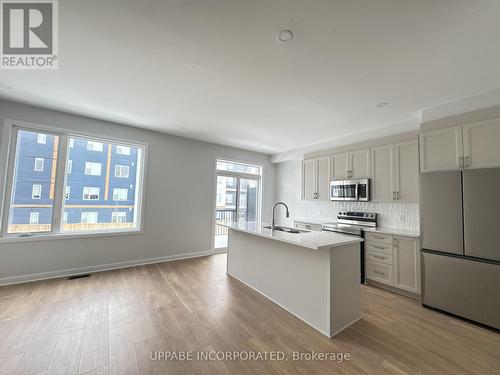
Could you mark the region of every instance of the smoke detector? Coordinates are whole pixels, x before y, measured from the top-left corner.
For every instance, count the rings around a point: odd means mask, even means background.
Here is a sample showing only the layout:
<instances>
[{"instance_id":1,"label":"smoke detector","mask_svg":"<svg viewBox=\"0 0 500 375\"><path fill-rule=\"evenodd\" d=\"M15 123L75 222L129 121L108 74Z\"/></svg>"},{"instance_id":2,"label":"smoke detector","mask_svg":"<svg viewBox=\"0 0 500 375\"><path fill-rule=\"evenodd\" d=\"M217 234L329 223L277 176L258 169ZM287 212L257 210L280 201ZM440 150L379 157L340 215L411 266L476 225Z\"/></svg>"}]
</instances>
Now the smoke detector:
<instances>
[{"instance_id":1,"label":"smoke detector","mask_svg":"<svg viewBox=\"0 0 500 375\"><path fill-rule=\"evenodd\" d=\"M281 42L288 42L292 40L293 39L293 35L292 31L288 30L282 30L278 32L277 37L278 41Z\"/></svg>"}]
</instances>

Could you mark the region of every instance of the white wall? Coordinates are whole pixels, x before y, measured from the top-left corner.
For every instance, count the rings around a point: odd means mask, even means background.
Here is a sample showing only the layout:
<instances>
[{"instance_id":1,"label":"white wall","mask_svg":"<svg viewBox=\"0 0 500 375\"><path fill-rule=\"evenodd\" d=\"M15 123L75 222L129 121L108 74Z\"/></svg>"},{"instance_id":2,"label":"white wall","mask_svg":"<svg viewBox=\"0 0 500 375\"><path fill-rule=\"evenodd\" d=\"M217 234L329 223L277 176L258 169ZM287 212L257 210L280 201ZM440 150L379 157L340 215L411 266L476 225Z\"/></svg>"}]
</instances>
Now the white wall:
<instances>
[{"instance_id":1,"label":"white wall","mask_svg":"<svg viewBox=\"0 0 500 375\"><path fill-rule=\"evenodd\" d=\"M23 275L49 273L41 276L51 276L56 271L124 262L160 257L173 257L210 251L212 240L213 206L215 190L215 161L217 157L256 163L263 165L263 220L268 220L275 193L275 165L271 164L268 155L251 152L159 133L6 101L0 100L0 138L5 119L9 119L46 125L108 137L117 136L122 139L149 143L149 159L146 163L147 171L144 233L124 236L50 240L13 243L0 243L0 283L23 280ZM166 248L160 247L163 239L168 243Z\"/></svg>"},{"instance_id":2,"label":"white wall","mask_svg":"<svg viewBox=\"0 0 500 375\"><path fill-rule=\"evenodd\" d=\"M382 227L418 231L419 229L419 219L418 204L400 203L344 202L318 201L306 201L300 199L301 173L301 160L293 160L278 164L276 168L276 199L284 201L289 206L290 212L290 218L287 220L281 212L277 216L277 222L287 225L293 225L293 221L297 219L323 220L336 221L337 211L346 210L374 212L378 213L378 225Z\"/></svg>"}]
</instances>

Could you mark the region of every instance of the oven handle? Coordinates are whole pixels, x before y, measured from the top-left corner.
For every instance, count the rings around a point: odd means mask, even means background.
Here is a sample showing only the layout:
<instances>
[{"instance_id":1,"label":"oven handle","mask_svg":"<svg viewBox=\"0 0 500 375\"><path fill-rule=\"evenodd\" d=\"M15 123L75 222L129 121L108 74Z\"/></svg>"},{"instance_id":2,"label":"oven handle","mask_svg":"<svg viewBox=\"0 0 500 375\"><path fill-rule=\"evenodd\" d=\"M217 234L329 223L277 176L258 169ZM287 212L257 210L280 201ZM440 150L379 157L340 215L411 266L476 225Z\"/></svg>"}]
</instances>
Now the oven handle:
<instances>
[{"instance_id":1,"label":"oven handle","mask_svg":"<svg viewBox=\"0 0 500 375\"><path fill-rule=\"evenodd\" d=\"M359 181L357 181L356 184L355 197L357 202L359 199Z\"/></svg>"}]
</instances>

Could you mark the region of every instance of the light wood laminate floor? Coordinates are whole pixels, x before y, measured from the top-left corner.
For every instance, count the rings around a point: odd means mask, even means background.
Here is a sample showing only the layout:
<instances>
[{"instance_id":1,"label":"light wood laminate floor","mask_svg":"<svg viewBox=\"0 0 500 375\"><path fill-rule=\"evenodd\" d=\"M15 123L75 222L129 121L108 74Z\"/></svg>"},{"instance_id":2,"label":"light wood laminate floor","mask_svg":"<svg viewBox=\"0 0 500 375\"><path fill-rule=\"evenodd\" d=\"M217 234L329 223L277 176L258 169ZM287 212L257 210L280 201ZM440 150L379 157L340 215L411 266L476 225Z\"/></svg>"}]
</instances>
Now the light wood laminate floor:
<instances>
[{"instance_id":1,"label":"light wood laminate floor","mask_svg":"<svg viewBox=\"0 0 500 375\"><path fill-rule=\"evenodd\" d=\"M72 280L58 279L0 287L0 374L202 374L500 374L500 334L421 307L416 301L371 287L362 287L363 318L333 339L328 339L254 291L225 274L225 254L215 256L136 267L94 274L89 278ZM150 351L211 351L271 350L290 352L349 352L351 359L342 363L327 361L177 361L153 361L149 359Z\"/></svg>"}]
</instances>

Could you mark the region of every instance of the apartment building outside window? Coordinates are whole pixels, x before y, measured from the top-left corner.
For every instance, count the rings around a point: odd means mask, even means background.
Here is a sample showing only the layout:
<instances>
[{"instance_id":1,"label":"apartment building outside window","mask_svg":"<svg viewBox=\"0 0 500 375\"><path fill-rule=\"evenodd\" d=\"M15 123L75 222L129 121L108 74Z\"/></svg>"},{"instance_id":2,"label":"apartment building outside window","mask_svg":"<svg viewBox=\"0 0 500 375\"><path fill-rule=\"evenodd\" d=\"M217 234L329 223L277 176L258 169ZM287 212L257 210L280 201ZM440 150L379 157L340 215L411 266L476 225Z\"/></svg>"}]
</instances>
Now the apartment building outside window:
<instances>
[{"instance_id":1,"label":"apartment building outside window","mask_svg":"<svg viewBox=\"0 0 500 375\"><path fill-rule=\"evenodd\" d=\"M84 136L69 135L61 131L49 131L19 127L14 124L10 124L12 136L11 153L8 166L7 181L5 188L4 214L0 227L0 236L8 236L26 233L71 233L139 230L141 224L141 215L143 163L145 146L131 143L118 142L108 139L88 139Z\"/></svg>"}]
</instances>

